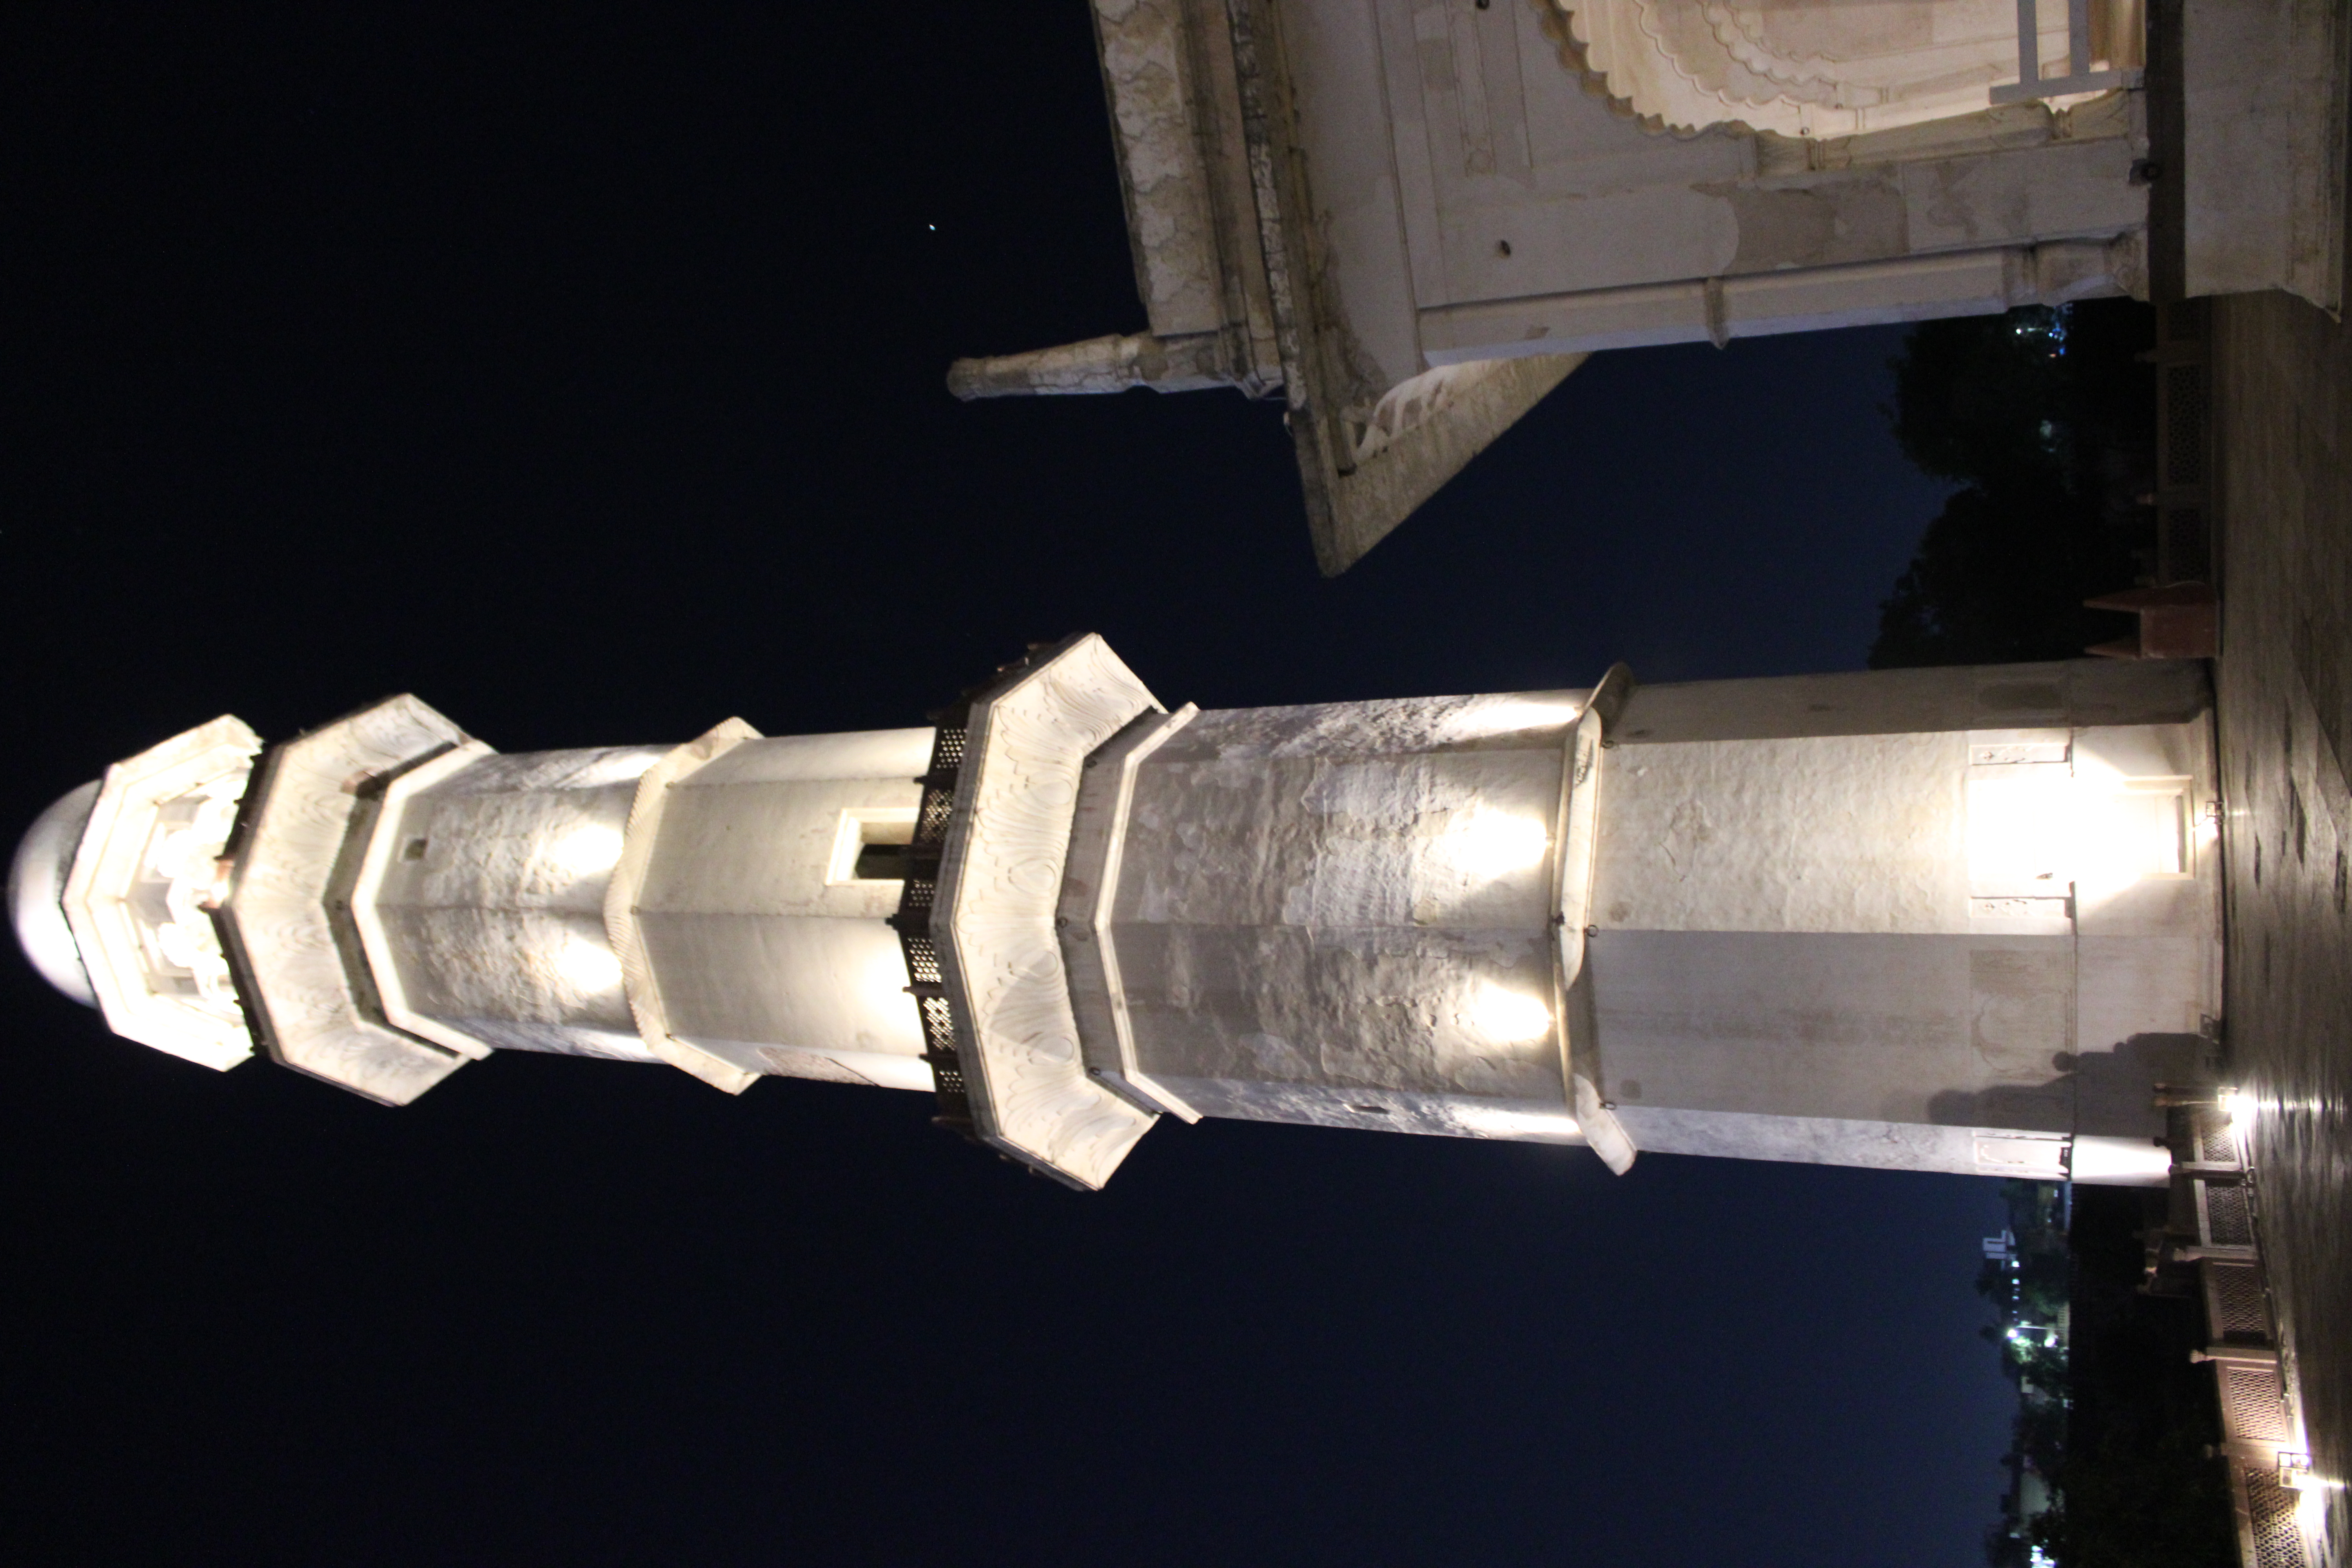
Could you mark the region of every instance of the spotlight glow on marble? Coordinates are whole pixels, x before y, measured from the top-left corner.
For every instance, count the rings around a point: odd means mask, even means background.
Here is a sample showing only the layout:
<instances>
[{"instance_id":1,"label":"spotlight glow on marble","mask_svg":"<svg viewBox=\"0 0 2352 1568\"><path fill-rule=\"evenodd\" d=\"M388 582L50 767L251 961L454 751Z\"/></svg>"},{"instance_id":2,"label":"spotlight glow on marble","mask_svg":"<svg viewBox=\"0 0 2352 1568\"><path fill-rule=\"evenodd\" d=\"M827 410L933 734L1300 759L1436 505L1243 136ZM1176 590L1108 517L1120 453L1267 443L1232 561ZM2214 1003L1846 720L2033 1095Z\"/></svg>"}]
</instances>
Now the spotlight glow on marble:
<instances>
[{"instance_id":1,"label":"spotlight glow on marble","mask_svg":"<svg viewBox=\"0 0 2352 1568\"><path fill-rule=\"evenodd\" d=\"M1536 998L1489 982L1482 982L1472 994L1467 1011L1473 1028L1487 1038L1499 1044L1521 1044L1539 1039L1550 1031L1553 1022L1550 1008Z\"/></svg>"},{"instance_id":2,"label":"spotlight glow on marble","mask_svg":"<svg viewBox=\"0 0 2352 1568\"><path fill-rule=\"evenodd\" d=\"M1580 1129L1574 1117L1565 1112L1527 1111L1469 1105L1455 1111L1460 1122L1486 1135L1510 1138L1580 1137Z\"/></svg>"},{"instance_id":3,"label":"spotlight glow on marble","mask_svg":"<svg viewBox=\"0 0 2352 1568\"><path fill-rule=\"evenodd\" d=\"M1971 880L2064 894L2071 889L2102 900L2147 878L2179 878L2192 869L2184 792L2169 780L2134 781L2097 773L2070 773L2063 768L2022 768L2008 777L1970 781L1968 800L1969 867Z\"/></svg>"},{"instance_id":4,"label":"spotlight glow on marble","mask_svg":"<svg viewBox=\"0 0 2352 1568\"><path fill-rule=\"evenodd\" d=\"M1549 825L1534 817L1491 811L1474 811L1452 826L1444 837L1449 858L1468 876L1492 878L1539 865L1550 845Z\"/></svg>"},{"instance_id":5,"label":"spotlight glow on marble","mask_svg":"<svg viewBox=\"0 0 2352 1568\"><path fill-rule=\"evenodd\" d=\"M624 975L618 960L609 948L588 938L575 935L567 940L559 951L557 963L565 983L586 994L621 988Z\"/></svg>"},{"instance_id":6,"label":"spotlight glow on marble","mask_svg":"<svg viewBox=\"0 0 2352 1568\"><path fill-rule=\"evenodd\" d=\"M540 849L540 858L548 866L575 879L608 874L620 857L624 835L618 826L602 823L580 823L565 830Z\"/></svg>"},{"instance_id":7,"label":"spotlight glow on marble","mask_svg":"<svg viewBox=\"0 0 2352 1568\"><path fill-rule=\"evenodd\" d=\"M1572 722L1580 715L1580 705L1570 700L1547 701L1521 699L1509 699L1475 703L1450 718L1447 730L1454 739L1468 740L1522 731L1560 728Z\"/></svg>"}]
</instances>

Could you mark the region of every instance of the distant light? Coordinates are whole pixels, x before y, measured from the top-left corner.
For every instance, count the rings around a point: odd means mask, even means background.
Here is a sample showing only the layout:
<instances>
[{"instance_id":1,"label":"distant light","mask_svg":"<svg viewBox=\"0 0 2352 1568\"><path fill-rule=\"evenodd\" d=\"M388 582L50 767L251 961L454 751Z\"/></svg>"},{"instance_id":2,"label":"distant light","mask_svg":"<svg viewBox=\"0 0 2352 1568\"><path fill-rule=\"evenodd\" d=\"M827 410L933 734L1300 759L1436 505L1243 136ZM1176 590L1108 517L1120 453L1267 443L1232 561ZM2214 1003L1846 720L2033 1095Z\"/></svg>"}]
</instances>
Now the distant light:
<instances>
[{"instance_id":1,"label":"distant light","mask_svg":"<svg viewBox=\"0 0 2352 1568\"><path fill-rule=\"evenodd\" d=\"M929 224L926 228L932 232L936 232L938 226L934 224Z\"/></svg>"},{"instance_id":2,"label":"distant light","mask_svg":"<svg viewBox=\"0 0 2352 1568\"><path fill-rule=\"evenodd\" d=\"M2220 1104L2229 1126L2233 1130L2239 1130L2255 1108L2252 1098L2240 1089L2231 1089L2223 1091L2220 1097Z\"/></svg>"}]
</instances>

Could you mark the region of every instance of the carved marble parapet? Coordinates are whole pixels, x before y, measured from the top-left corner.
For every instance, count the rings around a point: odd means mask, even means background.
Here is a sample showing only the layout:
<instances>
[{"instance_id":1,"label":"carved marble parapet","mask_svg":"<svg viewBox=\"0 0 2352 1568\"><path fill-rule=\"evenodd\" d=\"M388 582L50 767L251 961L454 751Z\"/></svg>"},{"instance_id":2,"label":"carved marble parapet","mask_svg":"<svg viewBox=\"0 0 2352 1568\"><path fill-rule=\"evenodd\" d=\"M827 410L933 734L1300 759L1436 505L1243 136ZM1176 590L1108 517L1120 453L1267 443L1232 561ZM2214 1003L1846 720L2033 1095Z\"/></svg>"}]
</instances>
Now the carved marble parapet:
<instances>
[{"instance_id":1,"label":"carved marble parapet","mask_svg":"<svg viewBox=\"0 0 2352 1568\"><path fill-rule=\"evenodd\" d=\"M462 729L410 695L385 700L272 750L241 825L231 891L219 908L220 926L240 971L241 991L255 1028L275 1060L386 1104L405 1104L486 1049L425 1040L392 1026L383 1013L352 911L352 886L386 780L466 741Z\"/></svg>"},{"instance_id":2,"label":"carved marble parapet","mask_svg":"<svg viewBox=\"0 0 2352 1568\"><path fill-rule=\"evenodd\" d=\"M1230 29L1223 0L1094 0L1097 43L1140 299L1152 333L1164 340L1202 334L1224 339L1223 377L1255 396L1279 385L1283 370L1267 305L1264 262L1258 249Z\"/></svg>"},{"instance_id":3,"label":"carved marble parapet","mask_svg":"<svg viewBox=\"0 0 2352 1568\"><path fill-rule=\"evenodd\" d=\"M262 742L242 721L225 715L110 767L100 784L59 900L97 1003L112 1032L184 1059L225 1071L251 1055L252 1041L208 910L219 860Z\"/></svg>"},{"instance_id":4,"label":"carved marble parapet","mask_svg":"<svg viewBox=\"0 0 2352 1568\"><path fill-rule=\"evenodd\" d=\"M1155 331L1213 331L1223 325L1225 311L1210 170L1195 123L1195 64L1184 0L1097 0L1094 6L1100 59L1117 143L1139 287Z\"/></svg>"},{"instance_id":5,"label":"carved marble parapet","mask_svg":"<svg viewBox=\"0 0 2352 1568\"><path fill-rule=\"evenodd\" d=\"M967 755L958 784L957 816L945 849L931 928L956 1019L958 1048L976 1133L984 1142L1076 1188L1099 1188L1156 1117L1089 1075L1055 926L1086 757L1135 718L1160 705L1098 637L1087 634L971 705Z\"/></svg>"}]
</instances>

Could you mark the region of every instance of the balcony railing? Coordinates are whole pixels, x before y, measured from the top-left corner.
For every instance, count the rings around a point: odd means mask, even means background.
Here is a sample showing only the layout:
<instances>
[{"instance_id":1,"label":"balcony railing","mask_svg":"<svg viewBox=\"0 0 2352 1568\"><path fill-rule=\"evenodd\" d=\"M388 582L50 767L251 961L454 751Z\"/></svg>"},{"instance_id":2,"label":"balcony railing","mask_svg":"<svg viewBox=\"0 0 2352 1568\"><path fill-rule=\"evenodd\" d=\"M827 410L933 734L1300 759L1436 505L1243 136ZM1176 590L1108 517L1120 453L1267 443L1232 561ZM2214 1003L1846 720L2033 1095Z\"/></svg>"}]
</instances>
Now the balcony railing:
<instances>
[{"instance_id":1,"label":"balcony railing","mask_svg":"<svg viewBox=\"0 0 2352 1568\"><path fill-rule=\"evenodd\" d=\"M2042 75L2039 0L2016 0L2021 78L2017 82L1991 89L1990 100L1995 105L2101 91L2120 87L2138 87L2142 74L2139 70L2117 68L2095 71L2091 68L2091 0L2068 0L2068 52L2066 75L2046 78Z\"/></svg>"}]
</instances>

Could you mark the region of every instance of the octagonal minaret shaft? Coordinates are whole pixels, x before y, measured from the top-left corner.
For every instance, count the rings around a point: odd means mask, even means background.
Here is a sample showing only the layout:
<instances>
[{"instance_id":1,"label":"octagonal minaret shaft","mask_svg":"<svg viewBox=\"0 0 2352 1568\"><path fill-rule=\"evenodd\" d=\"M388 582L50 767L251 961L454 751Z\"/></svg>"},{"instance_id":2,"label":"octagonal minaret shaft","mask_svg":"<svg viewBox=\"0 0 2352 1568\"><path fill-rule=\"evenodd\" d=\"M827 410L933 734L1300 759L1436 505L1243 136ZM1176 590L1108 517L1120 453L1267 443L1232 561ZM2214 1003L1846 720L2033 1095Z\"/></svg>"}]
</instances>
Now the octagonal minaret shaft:
<instances>
[{"instance_id":1,"label":"octagonal minaret shaft","mask_svg":"<svg viewBox=\"0 0 2352 1568\"><path fill-rule=\"evenodd\" d=\"M1034 652L929 728L767 739L734 720L686 744L500 755L412 698L396 698L272 749L231 718L175 737L64 798L25 836L11 879L11 916L35 966L132 1039L219 1069L252 1051L394 1105L495 1049L550 1051L679 1067L730 1092L777 1075L934 1091L952 1125L1070 1185L1098 1187L1157 1118L1213 1116L1586 1144L1620 1171L1643 1149L1937 1171L2160 1183L2156 1086L2199 1073L2220 1006L2210 717L2194 667L2080 663L1634 688L1620 670L1595 689L1213 711L1164 709L1097 637Z\"/></svg>"}]
</instances>

